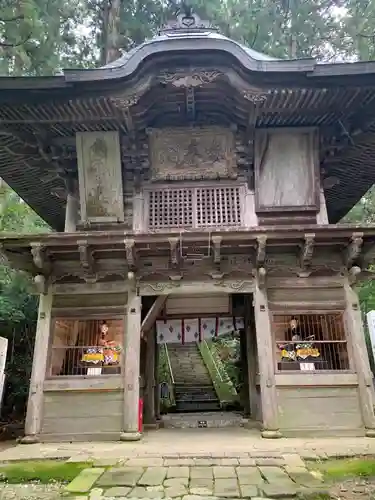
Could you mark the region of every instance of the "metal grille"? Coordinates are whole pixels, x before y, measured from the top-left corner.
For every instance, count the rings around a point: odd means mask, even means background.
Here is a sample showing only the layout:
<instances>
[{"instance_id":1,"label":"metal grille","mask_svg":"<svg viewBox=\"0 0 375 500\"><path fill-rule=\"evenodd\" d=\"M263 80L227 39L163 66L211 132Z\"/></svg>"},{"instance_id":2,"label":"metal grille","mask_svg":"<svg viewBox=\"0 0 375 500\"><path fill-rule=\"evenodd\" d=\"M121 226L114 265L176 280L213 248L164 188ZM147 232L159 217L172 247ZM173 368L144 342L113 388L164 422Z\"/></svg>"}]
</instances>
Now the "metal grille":
<instances>
[{"instance_id":1,"label":"metal grille","mask_svg":"<svg viewBox=\"0 0 375 500\"><path fill-rule=\"evenodd\" d=\"M197 221L197 227L235 226L241 225L241 214L240 191L238 187L222 187L218 188L197 188L196 193Z\"/></svg>"},{"instance_id":2,"label":"metal grille","mask_svg":"<svg viewBox=\"0 0 375 500\"><path fill-rule=\"evenodd\" d=\"M149 193L149 218L148 225L150 229L184 228L223 227L241 226L241 192L240 187L230 187L210 187L188 188L183 189L171 188L152 190Z\"/></svg>"},{"instance_id":3,"label":"metal grille","mask_svg":"<svg viewBox=\"0 0 375 500\"><path fill-rule=\"evenodd\" d=\"M163 189L165 190L150 191L149 204L150 202L149 219L149 227L155 229L182 227L191 228L193 225L193 189Z\"/></svg>"},{"instance_id":4,"label":"metal grille","mask_svg":"<svg viewBox=\"0 0 375 500\"><path fill-rule=\"evenodd\" d=\"M49 370L49 375L53 377L66 376L94 376L121 373L122 353L123 320L85 320L57 319L54 323L52 335L52 345ZM101 331L104 323L109 330L104 336Z\"/></svg>"},{"instance_id":5,"label":"metal grille","mask_svg":"<svg viewBox=\"0 0 375 500\"><path fill-rule=\"evenodd\" d=\"M350 369L349 362L347 344L342 313L334 314L312 314L288 315L274 315L273 320L273 331L275 342L275 350L277 362L277 370L282 371L297 371L346 370Z\"/></svg>"}]
</instances>

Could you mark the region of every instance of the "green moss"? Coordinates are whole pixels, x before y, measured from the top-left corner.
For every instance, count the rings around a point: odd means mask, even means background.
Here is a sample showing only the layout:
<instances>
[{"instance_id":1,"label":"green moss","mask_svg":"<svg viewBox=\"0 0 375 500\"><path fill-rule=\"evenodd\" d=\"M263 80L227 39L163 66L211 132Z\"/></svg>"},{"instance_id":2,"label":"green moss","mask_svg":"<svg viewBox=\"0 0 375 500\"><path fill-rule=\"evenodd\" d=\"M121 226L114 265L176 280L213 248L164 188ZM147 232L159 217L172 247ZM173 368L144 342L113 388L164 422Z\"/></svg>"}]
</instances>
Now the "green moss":
<instances>
[{"instance_id":1,"label":"green moss","mask_svg":"<svg viewBox=\"0 0 375 500\"><path fill-rule=\"evenodd\" d=\"M354 458L356 459L329 460L318 464L314 464L313 468L322 472L326 479L337 480L352 477L375 477L375 459Z\"/></svg>"},{"instance_id":2,"label":"green moss","mask_svg":"<svg viewBox=\"0 0 375 500\"><path fill-rule=\"evenodd\" d=\"M37 481L43 484L54 482L66 483L72 481L83 469L92 467L92 463L70 463L54 460L47 460L31 461L20 461L2 464L0 466L0 481L14 484L18 484L33 481Z\"/></svg>"}]
</instances>

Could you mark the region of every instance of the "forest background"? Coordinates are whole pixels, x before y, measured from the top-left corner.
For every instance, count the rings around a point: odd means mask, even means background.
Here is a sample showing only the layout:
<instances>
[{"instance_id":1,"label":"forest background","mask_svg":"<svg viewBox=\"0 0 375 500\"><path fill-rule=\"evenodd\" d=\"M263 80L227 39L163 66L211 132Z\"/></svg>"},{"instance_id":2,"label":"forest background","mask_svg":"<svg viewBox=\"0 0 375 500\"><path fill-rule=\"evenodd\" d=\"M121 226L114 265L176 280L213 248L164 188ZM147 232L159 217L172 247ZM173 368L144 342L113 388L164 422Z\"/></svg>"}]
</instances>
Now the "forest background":
<instances>
[{"instance_id":1,"label":"forest background","mask_svg":"<svg viewBox=\"0 0 375 500\"><path fill-rule=\"evenodd\" d=\"M173 1L157 0L0 0L0 75L50 75L59 73L65 68L99 66L115 59L136 45L153 36L164 23L175 16L176 5ZM279 58L314 57L323 62L365 60L375 59L375 0L190 0L189 4L203 19L207 19L217 26L223 34L257 50ZM1 418L3 422L23 422L30 375L38 299L31 292L31 284L27 275L9 268L5 262L0 261L0 334L9 339L5 398ZM0 180L0 231L35 232L51 230L5 183ZM345 221L365 223L375 222L375 189L371 189L346 217ZM375 308L375 281L361 285L360 296L363 313Z\"/></svg>"}]
</instances>

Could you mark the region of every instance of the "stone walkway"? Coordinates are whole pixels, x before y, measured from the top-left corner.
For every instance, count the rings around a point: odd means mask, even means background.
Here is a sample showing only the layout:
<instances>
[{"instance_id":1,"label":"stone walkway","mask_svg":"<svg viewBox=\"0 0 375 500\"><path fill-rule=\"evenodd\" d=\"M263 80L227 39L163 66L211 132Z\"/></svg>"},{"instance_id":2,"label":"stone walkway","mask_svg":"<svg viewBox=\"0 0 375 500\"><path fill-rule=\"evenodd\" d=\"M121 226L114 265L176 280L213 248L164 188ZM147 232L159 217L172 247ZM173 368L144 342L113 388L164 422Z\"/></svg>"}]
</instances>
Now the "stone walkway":
<instances>
[{"instance_id":1,"label":"stone walkway","mask_svg":"<svg viewBox=\"0 0 375 500\"><path fill-rule=\"evenodd\" d=\"M141 442L59 443L24 445L2 444L0 448L0 462L16 460L51 459L62 459L73 462L94 461L94 467L87 469L68 486L65 495L82 500L118 500L160 498L182 500L221 500L231 498L254 499L261 495L265 498L294 498L298 492L313 492L325 487L318 475L310 473L306 468L306 460L323 460L329 457L350 457L358 455L375 455L375 439L365 438L326 438L264 440L257 431L235 428L218 429L163 429L146 433ZM8 485L0 488L0 500L42 499L53 500L60 497L60 492L52 487Z\"/></svg>"},{"instance_id":2,"label":"stone walkway","mask_svg":"<svg viewBox=\"0 0 375 500\"><path fill-rule=\"evenodd\" d=\"M92 500L108 499L160 499L193 500L213 500L235 498L247 499L266 498L293 498L299 493L327 492L321 477L308 471L304 462L298 454L285 454L277 457L241 458L134 458L118 462L109 459L98 460L93 468L83 470L65 489L66 493Z\"/></svg>"},{"instance_id":3,"label":"stone walkway","mask_svg":"<svg viewBox=\"0 0 375 500\"><path fill-rule=\"evenodd\" d=\"M83 461L90 458L98 459L109 458L124 459L134 457L174 458L179 456L188 457L248 458L254 456L271 456L283 453L297 453L305 459L316 459L320 457L335 456L375 455L375 439L354 437L350 438L292 438L273 440L267 440L260 437L259 432L242 428L224 428L220 429L163 429L147 432L140 442L123 442L59 443L24 445L1 447L0 452L0 462L13 460L54 458L67 459L71 457L77 457Z\"/></svg>"}]
</instances>

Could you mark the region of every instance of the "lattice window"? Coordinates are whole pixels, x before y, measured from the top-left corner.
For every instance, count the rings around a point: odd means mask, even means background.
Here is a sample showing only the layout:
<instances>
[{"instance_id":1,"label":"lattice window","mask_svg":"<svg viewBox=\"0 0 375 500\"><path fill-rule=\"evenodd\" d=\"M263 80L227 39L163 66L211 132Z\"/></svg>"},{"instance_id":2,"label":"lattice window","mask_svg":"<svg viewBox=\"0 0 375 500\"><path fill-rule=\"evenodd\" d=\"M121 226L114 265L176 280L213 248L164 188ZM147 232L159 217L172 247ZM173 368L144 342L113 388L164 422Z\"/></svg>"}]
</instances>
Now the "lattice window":
<instances>
[{"instance_id":1,"label":"lattice window","mask_svg":"<svg viewBox=\"0 0 375 500\"><path fill-rule=\"evenodd\" d=\"M149 192L149 227L153 229L173 228L178 227L184 227L188 228L193 226L193 189L162 189Z\"/></svg>"},{"instance_id":2,"label":"lattice window","mask_svg":"<svg viewBox=\"0 0 375 500\"><path fill-rule=\"evenodd\" d=\"M85 376L90 375L95 376L121 373L122 355L122 344L124 324L122 319L93 320L80 320L59 318L54 321L52 333L52 341L49 371L49 376L55 377L62 376Z\"/></svg>"},{"instance_id":3,"label":"lattice window","mask_svg":"<svg viewBox=\"0 0 375 500\"><path fill-rule=\"evenodd\" d=\"M350 369L349 362L347 344L342 313L333 313L329 314L273 315L273 330L278 371L299 371L346 370Z\"/></svg>"},{"instance_id":4,"label":"lattice window","mask_svg":"<svg viewBox=\"0 0 375 500\"><path fill-rule=\"evenodd\" d=\"M239 186L225 187L219 187L169 188L149 191L149 229L160 229L182 227L180 228L227 227L236 227L241 226L241 190Z\"/></svg>"}]
</instances>

